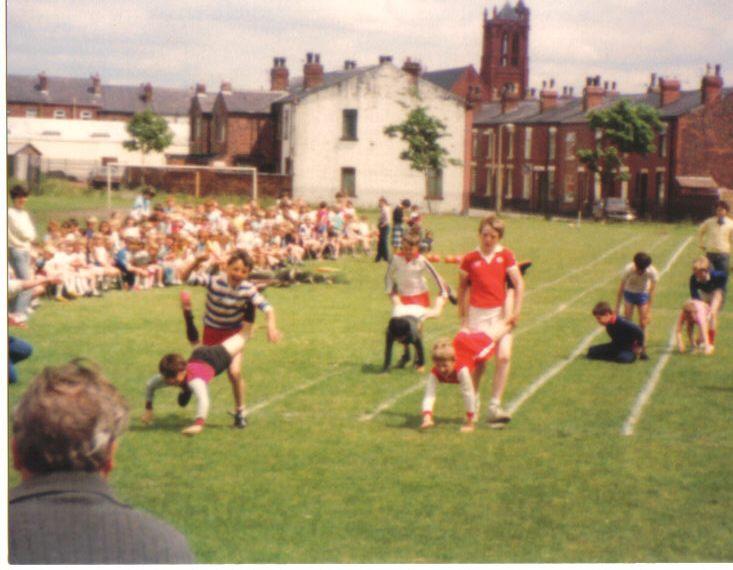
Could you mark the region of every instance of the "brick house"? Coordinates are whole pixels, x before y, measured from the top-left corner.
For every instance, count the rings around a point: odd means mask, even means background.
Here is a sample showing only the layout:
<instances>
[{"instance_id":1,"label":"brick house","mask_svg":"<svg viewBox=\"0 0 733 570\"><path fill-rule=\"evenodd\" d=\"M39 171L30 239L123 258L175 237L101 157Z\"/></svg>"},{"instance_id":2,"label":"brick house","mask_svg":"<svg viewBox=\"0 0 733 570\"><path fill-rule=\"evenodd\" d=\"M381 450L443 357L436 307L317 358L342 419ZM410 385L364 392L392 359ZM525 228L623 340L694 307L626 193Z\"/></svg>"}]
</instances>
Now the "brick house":
<instances>
[{"instance_id":1,"label":"brick house","mask_svg":"<svg viewBox=\"0 0 733 570\"><path fill-rule=\"evenodd\" d=\"M594 201L611 196L627 198L640 216L660 219L708 215L723 186L733 187L733 89L724 88L719 65L702 78L701 89L682 91L677 80L653 77L646 93L620 95L614 82L602 82L599 76L589 78L581 96L575 96L572 88L564 87L561 94L556 90L554 80L544 82L538 97L526 84L528 63L525 32L529 31L529 11L520 0L514 8L507 4L489 20L484 16L484 50L480 75L483 82L482 103L474 111L469 167L471 208L508 209L564 215L590 212ZM656 151L645 156L631 155L624 157L625 171L629 179L615 184L613 188L603 188L598 177L587 171L577 158L577 150L594 146L596 139L588 124L589 112L613 105L622 98L656 108L667 128L658 138Z\"/></svg>"},{"instance_id":2,"label":"brick house","mask_svg":"<svg viewBox=\"0 0 733 570\"><path fill-rule=\"evenodd\" d=\"M213 102L209 102L209 95L197 92L190 104L191 128L191 153L211 162L223 163L228 166L253 166L264 172L275 172L278 164L277 151L274 136L274 119L272 113L272 103L286 95L281 91L233 91L230 82L222 82L221 87Z\"/></svg>"},{"instance_id":3,"label":"brick house","mask_svg":"<svg viewBox=\"0 0 733 570\"><path fill-rule=\"evenodd\" d=\"M484 92L485 89L483 80L472 64L467 66L422 73L423 78L462 98L467 99L470 97L479 100L481 100L488 96Z\"/></svg>"}]
</instances>

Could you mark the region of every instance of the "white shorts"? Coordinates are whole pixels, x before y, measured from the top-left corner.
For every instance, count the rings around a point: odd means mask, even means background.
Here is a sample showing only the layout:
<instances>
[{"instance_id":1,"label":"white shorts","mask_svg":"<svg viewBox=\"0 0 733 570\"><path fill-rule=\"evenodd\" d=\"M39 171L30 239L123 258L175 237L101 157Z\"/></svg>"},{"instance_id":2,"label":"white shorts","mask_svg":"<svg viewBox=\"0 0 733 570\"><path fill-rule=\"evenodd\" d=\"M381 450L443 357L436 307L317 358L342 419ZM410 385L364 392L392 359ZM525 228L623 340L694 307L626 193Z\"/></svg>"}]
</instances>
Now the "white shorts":
<instances>
[{"instance_id":1,"label":"white shorts","mask_svg":"<svg viewBox=\"0 0 733 570\"><path fill-rule=\"evenodd\" d=\"M488 336L493 338L494 328L497 322L503 318L504 311L504 307L488 308L481 308L469 306L467 323L469 332L480 332ZM513 341L513 337L512 333L508 333L498 341L497 358L510 358Z\"/></svg>"}]
</instances>

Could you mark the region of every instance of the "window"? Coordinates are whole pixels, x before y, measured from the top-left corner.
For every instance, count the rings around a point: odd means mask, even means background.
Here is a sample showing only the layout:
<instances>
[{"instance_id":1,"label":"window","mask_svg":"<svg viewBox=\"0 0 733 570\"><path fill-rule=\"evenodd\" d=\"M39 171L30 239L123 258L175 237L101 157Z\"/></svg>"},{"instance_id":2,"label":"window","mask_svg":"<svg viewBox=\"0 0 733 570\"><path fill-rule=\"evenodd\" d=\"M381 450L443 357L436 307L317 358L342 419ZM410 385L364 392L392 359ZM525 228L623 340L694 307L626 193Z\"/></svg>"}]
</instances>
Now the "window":
<instances>
[{"instance_id":1,"label":"window","mask_svg":"<svg viewBox=\"0 0 733 570\"><path fill-rule=\"evenodd\" d=\"M529 200L531 195L532 176L532 172L528 172L524 171L523 174L522 199Z\"/></svg>"},{"instance_id":2,"label":"window","mask_svg":"<svg viewBox=\"0 0 733 570\"><path fill-rule=\"evenodd\" d=\"M659 137L659 142L658 146L659 156L664 158L667 154L667 139L666 132L662 132Z\"/></svg>"},{"instance_id":3,"label":"window","mask_svg":"<svg viewBox=\"0 0 733 570\"><path fill-rule=\"evenodd\" d=\"M38 109L36 108L26 108L25 113L25 117L34 118L38 116Z\"/></svg>"},{"instance_id":4,"label":"window","mask_svg":"<svg viewBox=\"0 0 733 570\"><path fill-rule=\"evenodd\" d=\"M512 66L516 67L519 66L520 37L518 33L514 33L512 40L511 61Z\"/></svg>"},{"instance_id":5,"label":"window","mask_svg":"<svg viewBox=\"0 0 733 570\"><path fill-rule=\"evenodd\" d=\"M226 140L226 125L225 121L220 118L217 126L218 128L218 139L220 143L224 143Z\"/></svg>"},{"instance_id":6,"label":"window","mask_svg":"<svg viewBox=\"0 0 733 570\"><path fill-rule=\"evenodd\" d=\"M282 121L282 129L281 136L282 140L288 140L290 127L290 109L286 107L287 108L283 108Z\"/></svg>"},{"instance_id":7,"label":"window","mask_svg":"<svg viewBox=\"0 0 733 570\"><path fill-rule=\"evenodd\" d=\"M427 176L427 199L443 199L443 183L442 170L438 169L429 172Z\"/></svg>"},{"instance_id":8,"label":"window","mask_svg":"<svg viewBox=\"0 0 733 570\"><path fill-rule=\"evenodd\" d=\"M511 161L514 157L514 128L510 126L506 129L508 130L507 151L507 159Z\"/></svg>"},{"instance_id":9,"label":"window","mask_svg":"<svg viewBox=\"0 0 733 570\"><path fill-rule=\"evenodd\" d=\"M201 128L202 124L201 117L196 116L198 117L194 117L194 140L198 140L201 136Z\"/></svg>"},{"instance_id":10,"label":"window","mask_svg":"<svg viewBox=\"0 0 733 570\"><path fill-rule=\"evenodd\" d=\"M507 66L508 60L508 34L504 33L502 38L501 51L501 59L500 63L502 67Z\"/></svg>"},{"instance_id":11,"label":"window","mask_svg":"<svg viewBox=\"0 0 733 570\"><path fill-rule=\"evenodd\" d=\"M524 154L524 159L527 160L531 159L532 151L532 127L525 127Z\"/></svg>"},{"instance_id":12,"label":"window","mask_svg":"<svg viewBox=\"0 0 733 570\"><path fill-rule=\"evenodd\" d=\"M564 193L563 200L565 204L573 204L576 200L576 190L577 174L573 172L569 172L565 174L564 189Z\"/></svg>"},{"instance_id":13,"label":"window","mask_svg":"<svg viewBox=\"0 0 733 570\"><path fill-rule=\"evenodd\" d=\"M471 168L471 184L470 191L471 195L476 193L477 183L477 169L475 166Z\"/></svg>"},{"instance_id":14,"label":"window","mask_svg":"<svg viewBox=\"0 0 733 570\"><path fill-rule=\"evenodd\" d=\"M475 129L472 132L472 158L474 161L478 159L478 133Z\"/></svg>"},{"instance_id":15,"label":"window","mask_svg":"<svg viewBox=\"0 0 733 570\"><path fill-rule=\"evenodd\" d=\"M342 140L348 140L353 141L357 140L357 127L358 111L355 109L345 109L343 112L343 125Z\"/></svg>"},{"instance_id":16,"label":"window","mask_svg":"<svg viewBox=\"0 0 733 570\"><path fill-rule=\"evenodd\" d=\"M551 127L548 132L549 133L548 148L548 158L550 161L554 161L556 157L556 127Z\"/></svg>"},{"instance_id":17,"label":"window","mask_svg":"<svg viewBox=\"0 0 733 570\"><path fill-rule=\"evenodd\" d=\"M341 169L341 192L345 195L349 197L356 197L356 172L355 168L349 167L345 167Z\"/></svg>"},{"instance_id":18,"label":"window","mask_svg":"<svg viewBox=\"0 0 733 570\"><path fill-rule=\"evenodd\" d=\"M664 175L664 171L657 171L655 176L656 190L658 203L660 206L664 206L665 200L665 192Z\"/></svg>"},{"instance_id":19,"label":"window","mask_svg":"<svg viewBox=\"0 0 733 570\"><path fill-rule=\"evenodd\" d=\"M66 111L63 109L55 109L53 113L54 120L55 119L62 119L66 118Z\"/></svg>"},{"instance_id":20,"label":"window","mask_svg":"<svg viewBox=\"0 0 733 570\"><path fill-rule=\"evenodd\" d=\"M505 178L504 183L504 197L508 199L513 197L514 175L514 171L511 167L507 169Z\"/></svg>"},{"instance_id":21,"label":"window","mask_svg":"<svg viewBox=\"0 0 733 570\"><path fill-rule=\"evenodd\" d=\"M566 160L574 160L576 151L576 133L571 131L565 134L565 156Z\"/></svg>"},{"instance_id":22,"label":"window","mask_svg":"<svg viewBox=\"0 0 733 570\"><path fill-rule=\"evenodd\" d=\"M110 138L110 134L106 132L95 132L91 134L91 138Z\"/></svg>"},{"instance_id":23,"label":"window","mask_svg":"<svg viewBox=\"0 0 733 570\"><path fill-rule=\"evenodd\" d=\"M89 110L82 110L80 113L80 118L83 120L91 120L92 118L92 112Z\"/></svg>"},{"instance_id":24,"label":"window","mask_svg":"<svg viewBox=\"0 0 733 570\"><path fill-rule=\"evenodd\" d=\"M487 160L492 161L494 154L494 131L489 129L486 133L487 140L487 144L486 148L487 148L486 156Z\"/></svg>"}]
</instances>

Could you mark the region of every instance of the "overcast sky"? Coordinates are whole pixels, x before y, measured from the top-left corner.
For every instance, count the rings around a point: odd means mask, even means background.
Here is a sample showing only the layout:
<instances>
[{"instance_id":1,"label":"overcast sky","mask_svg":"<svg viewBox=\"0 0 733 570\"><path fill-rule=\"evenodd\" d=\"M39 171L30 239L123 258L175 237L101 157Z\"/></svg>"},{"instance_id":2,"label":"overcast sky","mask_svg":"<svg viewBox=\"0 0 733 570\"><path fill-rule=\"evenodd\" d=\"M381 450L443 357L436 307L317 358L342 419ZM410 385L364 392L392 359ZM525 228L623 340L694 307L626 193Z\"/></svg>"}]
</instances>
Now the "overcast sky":
<instances>
[{"instance_id":1,"label":"overcast sky","mask_svg":"<svg viewBox=\"0 0 733 570\"><path fill-rule=\"evenodd\" d=\"M435 70L472 64L480 68L483 9L492 9L494 3L481 0L7 0L7 73L34 75L42 70L51 75L86 77L98 71L104 83L137 84L148 81L160 86L187 87L203 81L209 90L217 90L222 79L231 81L235 89L269 88L269 71L274 56L285 56L292 77L301 75L306 52L320 53L326 71L341 68L345 59L354 59L360 66L376 63L380 54L392 55L398 65L408 56L420 61L425 69ZM733 83L733 0L524 0L531 11L530 52L530 86L539 86L543 79L554 78L559 86L574 85L578 94L586 76L600 74L604 80L617 80L622 92L639 92L647 86L650 72L680 79L684 90L697 88L707 62L722 64L727 86Z\"/></svg>"}]
</instances>

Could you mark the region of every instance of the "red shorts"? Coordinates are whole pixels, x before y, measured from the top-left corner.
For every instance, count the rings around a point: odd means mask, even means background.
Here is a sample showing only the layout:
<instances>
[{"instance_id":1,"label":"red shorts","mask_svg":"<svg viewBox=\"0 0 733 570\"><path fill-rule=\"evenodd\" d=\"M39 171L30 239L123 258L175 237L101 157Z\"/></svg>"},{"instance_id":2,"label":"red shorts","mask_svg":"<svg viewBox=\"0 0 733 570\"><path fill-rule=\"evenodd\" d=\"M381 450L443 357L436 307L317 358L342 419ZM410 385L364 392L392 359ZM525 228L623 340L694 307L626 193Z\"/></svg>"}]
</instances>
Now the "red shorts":
<instances>
[{"instance_id":1,"label":"red shorts","mask_svg":"<svg viewBox=\"0 0 733 570\"><path fill-rule=\"evenodd\" d=\"M243 329L240 327L233 329L218 329L204 325L202 344L206 346L211 346L221 344L229 338L239 333Z\"/></svg>"},{"instance_id":2,"label":"red shorts","mask_svg":"<svg viewBox=\"0 0 733 570\"><path fill-rule=\"evenodd\" d=\"M402 304L408 305L410 304L423 306L429 309L430 305L430 296L428 291L415 295L400 295L400 300Z\"/></svg>"},{"instance_id":3,"label":"red shorts","mask_svg":"<svg viewBox=\"0 0 733 570\"><path fill-rule=\"evenodd\" d=\"M496 349L496 345L495 341L485 334L480 332L459 332L453 340L453 345L456 356L456 369L459 370L463 367L468 367L469 371L473 372L477 363L489 360L494 354Z\"/></svg>"}]
</instances>

